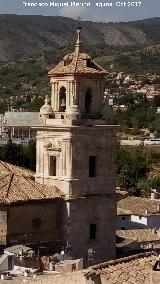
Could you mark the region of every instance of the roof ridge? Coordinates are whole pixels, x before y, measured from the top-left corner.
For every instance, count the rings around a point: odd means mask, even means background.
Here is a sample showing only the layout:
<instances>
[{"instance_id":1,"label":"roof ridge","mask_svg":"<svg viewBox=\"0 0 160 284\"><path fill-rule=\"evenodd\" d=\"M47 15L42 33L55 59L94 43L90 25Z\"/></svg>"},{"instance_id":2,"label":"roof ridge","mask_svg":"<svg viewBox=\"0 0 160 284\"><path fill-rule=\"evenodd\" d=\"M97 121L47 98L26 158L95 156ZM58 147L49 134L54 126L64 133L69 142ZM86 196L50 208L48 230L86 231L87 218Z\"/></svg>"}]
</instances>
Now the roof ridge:
<instances>
[{"instance_id":1,"label":"roof ridge","mask_svg":"<svg viewBox=\"0 0 160 284\"><path fill-rule=\"evenodd\" d=\"M149 251L151 252L147 252L133 255L118 259L107 261L109 262L106 262L96 265L90 267L90 269L94 270L96 269L100 269L107 268L111 265L115 265L125 262L136 260L142 258L149 257L153 255L158 255L157 252L153 251Z\"/></svg>"},{"instance_id":2,"label":"roof ridge","mask_svg":"<svg viewBox=\"0 0 160 284\"><path fill-rule=\"evenodd\" d=\"M14 177L14 173L12 173L9 184L6 195L6 197L8 197L10 188L11 188L11 185Z\"/></svg>"}]
</instances>

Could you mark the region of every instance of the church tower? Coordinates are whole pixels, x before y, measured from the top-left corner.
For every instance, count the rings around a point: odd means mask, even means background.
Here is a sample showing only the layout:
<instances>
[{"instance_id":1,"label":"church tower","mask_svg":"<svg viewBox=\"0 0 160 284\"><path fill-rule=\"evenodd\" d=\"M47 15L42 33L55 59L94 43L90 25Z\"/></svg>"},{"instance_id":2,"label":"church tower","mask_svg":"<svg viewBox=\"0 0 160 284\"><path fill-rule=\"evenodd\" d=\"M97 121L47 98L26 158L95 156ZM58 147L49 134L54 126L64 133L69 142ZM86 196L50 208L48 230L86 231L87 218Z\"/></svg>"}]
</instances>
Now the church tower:
<instances>
[{"instance_id":1,"label":"church tower","mask_svg":"<svg viewBox=\"0 0 160 284\"><path fill-rule=\"evenodd\" d=\"M45 104L40 111L41 124L37 130L37 152L36 181L51 186L55 186L60 189L64 197L65 208L63 213L63 240L70 249L70 254L75 258L83 258L87 260L89 250L95 252L94 257L97 262L115 258L116 242L116 209L115 186L114 155L114 147L116 126L109 124L104 114L103 105L103 98L107 71L94 62L89 55L81 51L81 29L79 28L77 32L77 39L74 52L65 56L61 62L50 70L48 74L50 79L51 87L51 107L46 99Z\"/></svg>"}]
</instances>

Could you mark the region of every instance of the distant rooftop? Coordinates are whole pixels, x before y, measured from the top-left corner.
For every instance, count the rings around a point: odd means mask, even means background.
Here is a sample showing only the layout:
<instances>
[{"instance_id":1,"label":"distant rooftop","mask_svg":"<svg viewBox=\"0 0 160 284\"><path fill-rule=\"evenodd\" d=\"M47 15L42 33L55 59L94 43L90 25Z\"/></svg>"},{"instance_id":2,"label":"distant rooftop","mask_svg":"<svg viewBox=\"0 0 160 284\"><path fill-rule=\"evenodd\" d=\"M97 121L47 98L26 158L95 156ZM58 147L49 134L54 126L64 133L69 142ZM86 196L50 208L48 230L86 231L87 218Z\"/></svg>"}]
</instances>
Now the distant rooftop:
<instances>
[{"instance_id":1,"label":"distant rooftop","mask_svg":"<svg viewBox=\"0 0 160 284\"><path fill-rule=\"evenodd\" d=\"M134 240L138 242L149 242L160 241L160 232L155 230L149 229L132 229L130 230L117 230L117 236L121 237L122 238L130 239Z\"/></svg>"},{"instance_id":2,"label":"distant rooftop","mask_svg":"<svg viewBox=\"0 0 160 284\"><path fill-rule=\"evenodd\" d=\"M40 124L39 116L39 112L5 112L6 124L6 126L34 126L38 124Z\"/></svg>"},{"instance_id":3,"label":"distant rooftop","mask_svg":"<svg viewBox=\"0 0 160 284\"><path fill-rule=\"evenodd\" d=\"M120 215L126 215L130 214L139 215L143 215L141 216L148 214L160 214L160 200L152 200L148 198L132 197L125 197L127 198L123 198L117 202L117 214Z\"/></svg>"},{"instance_id":4,"label":"distant rooftop","mask_svg":"<svg viewBox=\"0 0 160 284\"><path fill-rule=\"evenodd\" d=\"M33 252L33 251L30 247L23 245L19 244L21 245L16 245L9 247L5 248L4 251L5 253L14 254L16 254L14 255L21 253L19 252L23 251L23 253Z\"/></svg>"}]
</instances>

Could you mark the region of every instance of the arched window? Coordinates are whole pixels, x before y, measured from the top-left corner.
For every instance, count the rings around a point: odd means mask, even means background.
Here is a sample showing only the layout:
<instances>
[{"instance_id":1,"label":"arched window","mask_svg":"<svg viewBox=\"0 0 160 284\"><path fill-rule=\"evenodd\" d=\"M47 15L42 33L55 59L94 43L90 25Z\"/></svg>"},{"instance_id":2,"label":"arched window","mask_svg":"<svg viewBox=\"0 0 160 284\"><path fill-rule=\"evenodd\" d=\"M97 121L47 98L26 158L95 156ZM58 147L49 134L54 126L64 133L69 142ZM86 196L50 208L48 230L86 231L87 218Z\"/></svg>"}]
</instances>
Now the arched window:
<instances>
[{"instance_id":1,"label":"arched window","mask_svg":"<svg viewBox=\"0 0 160 284\"><path fill-rule=\"evenodd\" d=\"M64 112L66 109L66 91L65 87L61 87L59 93L59 111Z\"/></svg>"},{"instance_id":2,"label":"arched window","mask_svg":"<svg viewBox=\"0 0 160 284\"><path fill-rule=\"evenodd\" d=\"M91 112L92 100L92 90L89 88L88 88L86 93L85 96L85 111L86 113L90 113Z\"/></svg>"}]
</instances>

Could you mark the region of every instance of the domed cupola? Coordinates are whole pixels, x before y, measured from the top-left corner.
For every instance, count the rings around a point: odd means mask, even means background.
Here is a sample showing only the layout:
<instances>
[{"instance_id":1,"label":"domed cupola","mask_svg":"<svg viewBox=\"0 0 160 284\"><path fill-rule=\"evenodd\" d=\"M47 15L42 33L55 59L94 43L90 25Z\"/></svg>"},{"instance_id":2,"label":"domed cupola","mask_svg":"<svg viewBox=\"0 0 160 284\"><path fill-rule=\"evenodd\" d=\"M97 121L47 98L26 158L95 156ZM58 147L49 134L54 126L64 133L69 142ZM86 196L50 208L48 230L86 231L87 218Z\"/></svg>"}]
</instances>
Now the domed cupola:
<instances>
[{"instance_id":1,"label":"domed cupola","mask_svg":"<svg viewBox=\"0 0 160 284\"><path fill-rule=\"evenodd\" d=\"M47 96L46 96L45 100L45 104L40 108L40 118L42 122L45 122L47 118L53 118L53 110L51 106L50 104L49 106L49 100Z\"/></svg>"}]
</instances>

